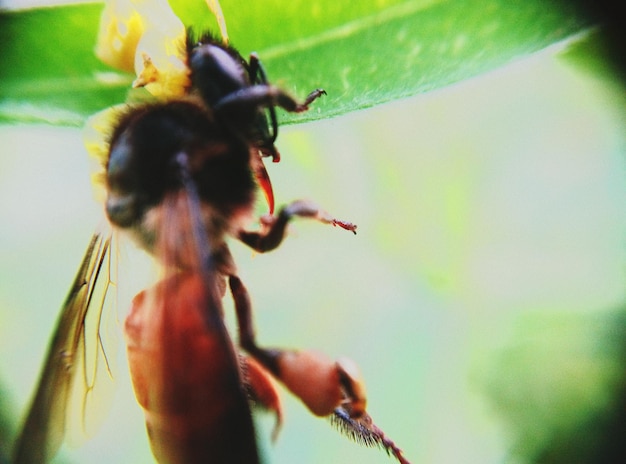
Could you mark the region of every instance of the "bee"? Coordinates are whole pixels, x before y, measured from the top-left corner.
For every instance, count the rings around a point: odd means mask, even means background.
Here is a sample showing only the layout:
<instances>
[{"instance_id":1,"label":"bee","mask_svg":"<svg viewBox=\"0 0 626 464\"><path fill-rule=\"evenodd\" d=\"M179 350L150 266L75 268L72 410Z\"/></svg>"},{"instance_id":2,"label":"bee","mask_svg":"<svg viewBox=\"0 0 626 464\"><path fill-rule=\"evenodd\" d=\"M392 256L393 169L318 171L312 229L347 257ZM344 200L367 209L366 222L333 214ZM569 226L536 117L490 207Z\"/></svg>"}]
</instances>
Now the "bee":
<instances>
[{"instance_id":1,"label":"bee","mask_svg":"<svg viewBox=\"0 0 626 464\"><path fill-rule=\"evenodd\" d=\"M304 112L325 91L317 89L301 102L270 83L256 54L247 61L234 49L209 34L196 35L187 30L186 49L189 83L183 95L160 101L130 105L117 115L103 163L106 192L104 211L113 228L125 233L160 262L165 274L160 282L136 296L124 325L131 378L138 403L144 409L152 453L159 464L216 462L257 463L259 458L250 408L250 400L275 412L279 427L282 415L274 378L281 382L316 415L333 416L336 427L366 444L381 446L403 463L408 463L399 448L374 425L366 411L365 389L355 365L348 360L333 361L313 351L293 351L259 346L252 321L251 297L239 276L226 239L231 236L258 252L272 251L282 243L289 222L296 217L309 218L357 233L355 224L336 219L309 201L297 200L281 208L275 216L273 192L260 157L281 158L275 146L278 129L275 107L291 112ZM94 234L61 312L34 397L15 451L15 464L47 462L55 455L65 435L65 418L71 389L82 367L75 361L86 338L84 326L88 313L101 313L103 304L97 294L103 280L108 288L106 267L111 251L111 238L106 232ZM259 186L264 192L270 208L260 230L247 230ZM237 318L238 342L235 346L224 324L222 300L228 290L232 296ZM143 57L145 71L138 85L149 83L150 57Z\"/></svg>"}]
</instances>

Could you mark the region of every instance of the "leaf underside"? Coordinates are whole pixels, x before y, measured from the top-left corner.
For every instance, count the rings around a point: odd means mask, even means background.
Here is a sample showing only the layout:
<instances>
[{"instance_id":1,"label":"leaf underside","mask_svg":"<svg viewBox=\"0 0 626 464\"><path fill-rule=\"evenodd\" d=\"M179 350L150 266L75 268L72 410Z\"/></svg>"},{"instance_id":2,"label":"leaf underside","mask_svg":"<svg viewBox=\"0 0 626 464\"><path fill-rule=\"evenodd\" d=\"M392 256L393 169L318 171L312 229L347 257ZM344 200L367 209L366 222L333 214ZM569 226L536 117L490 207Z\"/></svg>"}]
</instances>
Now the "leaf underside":
<instances>
[{"instance_id":1,"label":"leaf underside","mask_svg":"<svg viewBox=\"0 0 626 464\"><path fill-rule=\"evenodd\" d=\"M281 122L286 123L326 118L439 88L474 76L546 47L579 32L589 26L590 21L575 9L545 1L471 0L362 1L357 4L325 0L311 1L272 0L265 2L252 2L244 8L235 0L221 0L231 41L245 55L257 51L272 81L301 98L317 87L325 88L329 95L315 103L314 109L302 115L281 114ZM81 126L86 117L106 107L125 101L133 76L110 68L98 61L93 52L102 4L83 4L0 13L0 43L4 43L0 71L0 122L23 122ZM215 21L207 11L203 1L193 0L181 7L177 1L176 12L189 27L215 29Z\"/></svg>"}]
</instances>

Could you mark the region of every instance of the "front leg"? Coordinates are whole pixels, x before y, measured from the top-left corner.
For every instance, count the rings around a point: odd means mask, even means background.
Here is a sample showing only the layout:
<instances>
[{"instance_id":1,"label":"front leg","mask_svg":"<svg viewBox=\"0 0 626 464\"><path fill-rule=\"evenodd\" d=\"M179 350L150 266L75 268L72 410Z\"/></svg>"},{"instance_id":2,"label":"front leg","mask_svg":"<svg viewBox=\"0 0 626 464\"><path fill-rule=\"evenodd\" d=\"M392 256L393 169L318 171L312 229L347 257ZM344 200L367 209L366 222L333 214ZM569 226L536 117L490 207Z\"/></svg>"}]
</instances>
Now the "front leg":
<instances>
[{"instance_id":1,"label":"front leg","mask_svg":"<svg viewBox=\"0 0 626 464\"><path fill-rule=\"evenodd\" d=\"M250 82L255 85L258 84L268 85L269 83L263 66L256 53L251 53L249 60L249 70L248 68ZM272 149L275 151L273 144L276 140L278 133L278 122L274 106L270 105L268 108L272 130L271 134L267 134L269 140L271 141L272 145L268 150L268 154L270 154L275 162L279 161L280 157L278 153L272 153ZM261 127L265 127L267 121L264 120L260 126ZM265 115L263 113L263 119L265 119Z\"/></svg>"},{"instance_id":2,"label":"front leg","mask_svg":"<svg viewBox=\"0 0 626 464\"><path fill-rule=\"evenodd\" d=\"M229 118L235 115L244 114L252 107L263 107L278 106L289 112L300 113L308 110L311 103L325 93L322 89L318 89L313 92L306 98L304 102L300 103L284 91L272 85L267 85L259 84L237 90L225 96L214 105L213 110L221 117Z\"/></svg>"},{"instance_id":3,"label":"front leg","mask_svg":"<svg viewBox=\"0 0 626 464\"><path fill-rule=\"evenodd\" d=\"M267 229L261 232L239 231L238 236L239 240L246 244L258 252L264 252L272 250L278 247L284 238L288 222L295 216L314 219L326 224L330 224L350 231L356 234L357 225L348 222L336 219L321 209L315 204L309 201L303 200L296 200L287 206L281 209L278 215L266 221Z\"/></svg>"},{"instance_id":4,"label":"front leg","mask_svg":"<svg viewBox=\"0 0 626 464\"><path fill-rule=\"evenodd\" d=\"M265 70L257 54L252 52L249 59L249 66L248 70L250 82L254 85L260 84L265 85L269 85ZM292 103L288 103L287 107L283 104L278 103L278 105L291 112L300 112L306 110L311 103L323 95L327 95L326 91L322 89L314 89L307 97L303 103L299 104L296 102ZM274 107L271 104L268 108L269 110L272 129L271 142L275 143L278 133L278 124L276 114Z\"/></svg>"}]
</instances>

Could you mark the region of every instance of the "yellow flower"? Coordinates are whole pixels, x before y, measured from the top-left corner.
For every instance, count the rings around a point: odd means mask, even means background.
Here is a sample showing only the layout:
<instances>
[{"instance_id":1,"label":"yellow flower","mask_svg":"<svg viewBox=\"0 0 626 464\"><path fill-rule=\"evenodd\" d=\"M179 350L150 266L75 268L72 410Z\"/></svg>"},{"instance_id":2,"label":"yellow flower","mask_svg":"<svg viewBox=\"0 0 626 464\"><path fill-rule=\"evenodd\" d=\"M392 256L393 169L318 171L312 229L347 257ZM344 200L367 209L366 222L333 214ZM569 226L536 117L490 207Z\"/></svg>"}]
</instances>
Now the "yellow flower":
<instances>
[{"instance_id":1,"label":"yellow flower","mask_svg":"<svg viewBox=\"0 0 626 464\"><path fill-rule=\"evenodd\" d=\"M106 3L101 17L95 52L99 59L110 66L128 72L135 72L137 77L133 82L133 87L143 87L154 97L160 100L180 98L186 94L191 84L186 53L186 29L182 22L174 13L166 0L111 0ZM105 201L105 173L111 135L117 121L122 113L126 111L126 104L121 104L103 110L90 117L86 122L84 132L85 145L91 157L98 162L97 171L91 176L96 198L100 201ZM207 5L216 17L225 44L228 39L224 18L218 0L206 0Z\"/></svg>"},{"instance_id":2,"label":"yellow flower","mask_svg":"<svg viewBox=\"0 0 626 464\"><path fill-rule=\"evenodd\" d=\"M96 48L96 54L104 63L125 71L135 71L137 78L133 83L133 87L144 87L155 97L161 99L176 98L184 95L190 84L186 59L185 43L186 39L185 27L180 20L173 12L166 0L107 1L102 15Z\"/></svg>"}]
</instances>

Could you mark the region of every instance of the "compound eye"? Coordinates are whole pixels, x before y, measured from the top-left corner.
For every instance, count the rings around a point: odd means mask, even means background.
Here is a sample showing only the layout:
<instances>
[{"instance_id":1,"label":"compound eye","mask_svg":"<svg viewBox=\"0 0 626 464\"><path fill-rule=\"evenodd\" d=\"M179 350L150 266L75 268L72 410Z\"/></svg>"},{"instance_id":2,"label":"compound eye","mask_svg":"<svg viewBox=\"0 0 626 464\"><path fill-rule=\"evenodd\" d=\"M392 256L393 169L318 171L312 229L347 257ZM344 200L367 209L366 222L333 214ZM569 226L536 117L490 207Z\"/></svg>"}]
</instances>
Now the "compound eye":
<instances>
[{"instance_id":1,"label":"compound eye","mask_svg":"<svg viewBox=\"0 0 626 464\"><path fill-rule=\"evenodd\" d=\"M106 213L112 223L120 227L128 227L135 221L137 214L137 191L135 178L132 168L132 148L130 144L129 138L126 133L122 133L116 142L112 145L107 168L107 178L108 193L106 201Z\"/></svg>"},{"instance_id":2,"label":"compound eye","mask_svg":"<svg viewBox=\"0 0 626 464\"><path fill-rule=\"evenodd\" d=\"M137 196L132 194L124 195L117 195L110 193L107 197L105 206L107 216L112 223L117 226L123 228L131 227L138 219Z\"/></svg>"},{"instance_id":3,"label":"compound eye","mask_svg":"<svg viewBox=\"0 0 626 464\"><path fill-rule=\"evenodd\" d=\"M132 191L134 186L132 167L133 149L129 138L126 132L123 132L111 147L107 168L107 185L110 191L117 193L124 193Z\"/></svg>"}]
</instances>

